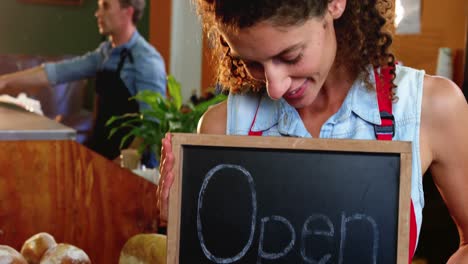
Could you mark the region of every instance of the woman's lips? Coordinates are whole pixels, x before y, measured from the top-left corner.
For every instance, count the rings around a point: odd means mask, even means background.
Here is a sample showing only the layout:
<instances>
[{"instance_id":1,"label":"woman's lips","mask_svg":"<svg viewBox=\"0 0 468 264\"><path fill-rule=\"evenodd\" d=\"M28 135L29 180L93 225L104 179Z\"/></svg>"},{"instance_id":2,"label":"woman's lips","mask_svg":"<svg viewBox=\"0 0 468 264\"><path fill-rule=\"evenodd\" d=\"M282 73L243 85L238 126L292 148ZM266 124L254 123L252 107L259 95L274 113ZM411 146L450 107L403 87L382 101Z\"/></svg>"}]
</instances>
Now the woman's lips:
<instances>
[{"instance_id":1,"label":"woman's lips","mask_svg":"<svg viewBox=\"0 0 468 264\"><path fill-rule=\"evenodd\" d=\"M283 97L287 100L292 100L297 99L302 97L306 90L308 82L308 79L306 79L306 80L302 85L297 88L287 92Z\"/></svg>"}]
</instances>

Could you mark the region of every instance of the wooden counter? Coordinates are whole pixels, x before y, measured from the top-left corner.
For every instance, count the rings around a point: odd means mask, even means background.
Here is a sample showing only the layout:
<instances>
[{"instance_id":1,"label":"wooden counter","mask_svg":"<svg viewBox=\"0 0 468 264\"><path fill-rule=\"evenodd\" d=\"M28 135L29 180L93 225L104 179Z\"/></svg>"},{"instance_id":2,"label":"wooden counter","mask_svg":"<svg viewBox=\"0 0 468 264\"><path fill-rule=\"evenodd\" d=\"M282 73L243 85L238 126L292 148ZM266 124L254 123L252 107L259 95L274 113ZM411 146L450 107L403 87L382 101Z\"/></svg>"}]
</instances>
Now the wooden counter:
<instances>
[{"instance_id":1,"label":"wooden counter","mask_svg":"<svg viewBox=\"0 0 468 264\"><path fill-rule=\"evenodd\" d=\"M19 141L9 140L0 142L0 243L11 246L18 250L27 238L39 232L47 232L54 236L58 243L70 243L83 249L89 256L93 263L117 263L123 245L131 236L141 233L153 233L157 231L156 210L156 185L138 176L71 140L59 140Z\"/></svg>"}]
</instances>

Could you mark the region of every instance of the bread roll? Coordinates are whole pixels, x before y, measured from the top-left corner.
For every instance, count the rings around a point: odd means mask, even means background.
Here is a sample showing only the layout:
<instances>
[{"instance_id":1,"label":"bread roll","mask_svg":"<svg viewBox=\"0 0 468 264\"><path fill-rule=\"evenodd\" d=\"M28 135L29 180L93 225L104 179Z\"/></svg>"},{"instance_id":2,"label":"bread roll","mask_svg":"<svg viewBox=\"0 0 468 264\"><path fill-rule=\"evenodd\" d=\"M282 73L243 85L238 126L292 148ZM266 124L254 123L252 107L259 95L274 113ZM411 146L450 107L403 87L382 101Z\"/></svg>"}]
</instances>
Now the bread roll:
<instances>
[{"instance_id":1,"label":"bread roll","mask_svg":"<svg viewBox=\"0 0 468 264\"><path fill-rule=\"evenodd\" d=\"M41 258L48 249L56 246L57 244L53 236L47 233L43 232L37 234L26 240L22 247L20 252L29 264L39 264Z\"/></svg>"},{"instance_id":2,"label":"bread roll","mask_svg":"<svg viewBox=\"0 0 468 264\"><path fill-rule=\"evenodd\" d=\"M25 260L21 254L14 249L8 246L2 245L0 245L0 264L27 264L26 260Z\"/></svg>"},{"instance_id":3,"label":"bread roll","mask_svg":"<svg viewBox=\"0 0 468 264\"><path fill-rule=\"evenodd\" d=\"M40 260L40 264L90 264L91 262L89 258L85 252L79 248L72 245L67 244L63 243L59 243L54 247L47 250Z\"/></svg>"},{"instance_id":4,"label":"bread roll","mask_svg":"<svg viewBox=\"0 0 468 264\"><path fill-rule=\"evenodd\" d=\"M125 244L121 252L119 260L119 264L166 264L167 237L163 235L157 234L139 234L130 238Z\"/></svg>"}]
</instances>

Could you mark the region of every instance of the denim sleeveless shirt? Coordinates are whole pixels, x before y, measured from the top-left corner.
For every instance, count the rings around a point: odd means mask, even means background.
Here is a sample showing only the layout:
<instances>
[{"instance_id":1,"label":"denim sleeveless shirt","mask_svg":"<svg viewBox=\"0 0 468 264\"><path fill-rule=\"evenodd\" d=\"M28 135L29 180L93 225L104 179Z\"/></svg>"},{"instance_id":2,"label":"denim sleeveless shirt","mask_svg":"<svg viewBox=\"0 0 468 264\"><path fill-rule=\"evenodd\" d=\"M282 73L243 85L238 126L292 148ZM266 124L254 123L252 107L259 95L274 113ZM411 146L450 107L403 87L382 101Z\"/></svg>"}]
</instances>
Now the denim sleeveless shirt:
<instances>
[{"instance_id":1,"label":"denim sleeveless shirt","mask_svg":"<svg viewBox=\"0 0 468 264\"><path fill-rule=\"evenodd\" d=\"M254 132L261 131L263 136L277 136L312 137L305 127L297 111L283 99L275 101L269 98L267 94L230 94L227 103L227 135L248 135L250 130ZM419 140L424 71L421 71L406 67L396 65L396 77L394 82L397 86L397 93L398 101L393 104L393 113L395 120L395 134L392 140L401 141L412 141L412 166L411 195L416 221L418 238L422 221L422 210L424 206L424 198L420 157L420 144ZM374 124L381 124L376 92L367 88L362 80L356 80L350 89L340 109L323 124L320 133L320 138L339 139L375 139ZM371 82L375 84L373 70L369 67Z\"/></svg>"}]
</instances>

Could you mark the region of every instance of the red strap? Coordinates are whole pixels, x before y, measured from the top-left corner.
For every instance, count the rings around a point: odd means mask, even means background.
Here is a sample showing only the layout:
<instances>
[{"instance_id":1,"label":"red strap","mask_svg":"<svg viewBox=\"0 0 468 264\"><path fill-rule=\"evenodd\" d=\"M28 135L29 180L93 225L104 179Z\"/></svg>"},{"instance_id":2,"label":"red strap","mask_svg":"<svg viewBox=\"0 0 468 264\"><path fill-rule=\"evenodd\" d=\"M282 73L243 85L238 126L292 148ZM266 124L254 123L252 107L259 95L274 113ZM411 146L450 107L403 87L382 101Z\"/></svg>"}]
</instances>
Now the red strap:
<instances>
[{"instance_id":1,"label":"red strap","mask_svg":"<svg viewBox=\"0 0 468 264\"><path fill-rule=\"evenodd\" d=\"M413 202L411 201L410 220L410 232L409 251L409 255L408 253L409 259L409 264L413 263L412 262L412 259L414 255L416 247L417 233L417 226Z\"/></svg>"},{"instance_id":2,"label":"red strap","mask_svg":"<svg viewBox=\"0 0 468 264\"><path fill-rule=\"evenodd\" d=\"M381 126L375 126L375 133L378 140L392 140L394 132L394 122L392 112L392 103L391 96L392 82L391 67L380 68L380 75L377 69L374 70L376 85L377 98L378 102L379 110L381 117Z\"/></svg>"},{"instance_id":3,"label":"red strap","mask_svg":"<svg viewBox=\"0 0 468 264\"><path fill-rule=\"evenodd\" d=\"M374 72L376 83L377 96L379 108L379 111L385 111L389 113L390 114L392 114L392 110L391 89L391 84L392 76L390 72L391 70L390 66L385 68L381 68L380 72L380 76L377 69L374 70Z\"/></svg>"},{"instance_id":4,"label":"red strap","mask_svg":"<svg viewBox=\"0 0 468 264\"><path fill-rule=\"evenodd\" d=\"M379 111L382 117L382 113L388 113L392 118L381 118L381 127L390 126L394 129L394 123L392 112L392 100L391 96L392 82L391 67L387 67L382 69L381 67L380 76L376 68L374 71L376 83L376 87L377 97L379 107ZM410 213L410 230L408 262L411 264L414 254L416 245L417 235L417 227L413 203L411 200ZM376 133L377 140L392 140L394 134L390 133Z\"/></svg>"},{"instance_id":5,"label":"red strap","mask_svg":"<svg viewBox=\"0 0 468 264\"><path fill-rule=\"evenodd\" d=\"M250 130L248 134L250 136L262 136L263 132L264 131L252 131Z\"/></svg>"},{"instance_id":6,"label":"red strap","mask_svg":"<svg viewBox=\"0 0 468 264\"><path fill-rule=\"evenodd\" d=\"M259 130L261 131L252 131L253 126L256 120L256 119L260 105L261 99L261 97L260 96L256 111L254 117L254 118L249 129L248 135L251 136L262 136L263 132L263 131Z\"/></svg>"}]
</instances>

